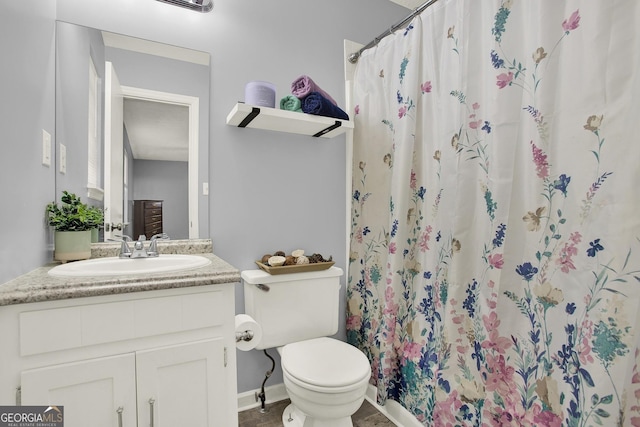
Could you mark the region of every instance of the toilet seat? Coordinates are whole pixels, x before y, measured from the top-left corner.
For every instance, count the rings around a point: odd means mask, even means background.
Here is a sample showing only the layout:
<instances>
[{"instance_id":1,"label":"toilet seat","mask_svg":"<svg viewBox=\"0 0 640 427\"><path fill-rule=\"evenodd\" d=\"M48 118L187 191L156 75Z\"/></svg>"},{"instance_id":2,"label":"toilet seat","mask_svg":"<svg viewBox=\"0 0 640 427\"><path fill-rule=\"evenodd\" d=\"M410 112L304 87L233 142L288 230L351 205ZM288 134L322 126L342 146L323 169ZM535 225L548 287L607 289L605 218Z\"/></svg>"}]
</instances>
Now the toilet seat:
<instances>
[{"instance_id":1,"label":"toilet seat","mask_svg":"<svg viewBox=\"0 0 640 427\"><path fill-rule=\"evenodd\" d=\"M362 382L367 382L371 374L371 370L368 359L359 349L345 342L326 337L322 337L309 340L297 342L285 345L281 351L281 365L285 374L290 380L299 384L304 387L328 393L345 391L350 388L359 387Z\"/></svg>"}]
</instances>

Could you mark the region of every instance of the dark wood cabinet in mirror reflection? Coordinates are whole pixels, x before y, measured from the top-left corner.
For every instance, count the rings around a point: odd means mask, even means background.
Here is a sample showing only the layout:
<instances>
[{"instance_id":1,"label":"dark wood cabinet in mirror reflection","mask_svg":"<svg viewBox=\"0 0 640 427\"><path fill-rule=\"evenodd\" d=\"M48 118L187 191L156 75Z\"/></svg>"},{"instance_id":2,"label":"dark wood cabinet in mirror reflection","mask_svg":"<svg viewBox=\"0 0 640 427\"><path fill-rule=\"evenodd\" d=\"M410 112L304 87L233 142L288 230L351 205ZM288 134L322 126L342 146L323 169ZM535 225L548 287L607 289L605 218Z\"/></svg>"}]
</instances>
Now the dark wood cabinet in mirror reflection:
<instances>
[{"instance_id":1,"label":"dark wood cabinet in mirror reflection","mask_svg":"<svg viewBox=\"0 0 640 427\"><path fill-rule=\"evenodd\" d=\"M134 200L133 237L131 236L136 241L140 235L145 235L148 240L154 235L163 233L163 200Z\"/></svg>"}]
</instances>

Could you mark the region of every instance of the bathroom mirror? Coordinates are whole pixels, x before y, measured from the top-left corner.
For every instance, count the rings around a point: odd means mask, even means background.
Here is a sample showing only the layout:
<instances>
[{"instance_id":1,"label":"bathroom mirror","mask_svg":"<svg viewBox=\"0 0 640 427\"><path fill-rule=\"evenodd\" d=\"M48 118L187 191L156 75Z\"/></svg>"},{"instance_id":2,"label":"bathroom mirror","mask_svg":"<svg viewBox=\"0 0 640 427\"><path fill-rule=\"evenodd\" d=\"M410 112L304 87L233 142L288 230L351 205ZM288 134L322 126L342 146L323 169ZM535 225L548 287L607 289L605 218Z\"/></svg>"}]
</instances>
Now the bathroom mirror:
<instances>
[{"instance_id":1,"label":"bathroom mirror","mask_svg":"<svg viewBox=\"0 0 640 427\"><path fill-rule=\"evenodd\" d=\"M204 238L208 237L208 198L205 189L208 185L210 57L208 53L131 37L59 21L56 25L56 199L66 190L75 193L90 204L105 207L105 227L101 237L106 240L124 233L136 239L145 226L144 201L159 202L162 229L171 239ZM158 203L154 203L154 220L158 220ZM154 230L147 219L147 233Z\"/></svg>"}]
</instances>

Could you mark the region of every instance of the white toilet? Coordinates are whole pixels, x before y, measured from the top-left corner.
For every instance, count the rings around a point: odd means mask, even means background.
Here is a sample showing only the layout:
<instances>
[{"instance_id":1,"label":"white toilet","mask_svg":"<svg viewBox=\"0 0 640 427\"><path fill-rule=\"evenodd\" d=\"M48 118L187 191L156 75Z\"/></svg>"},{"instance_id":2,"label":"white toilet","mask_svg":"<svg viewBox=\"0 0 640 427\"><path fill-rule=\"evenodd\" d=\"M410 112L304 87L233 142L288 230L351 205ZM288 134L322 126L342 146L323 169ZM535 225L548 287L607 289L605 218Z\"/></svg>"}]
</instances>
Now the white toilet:
<instances>
[{"instance_id":1,"label":"white toilet","mask_svg":"<svg viewBox=\"0 0 640 427\"><path fill-rule=\"evenodd\" d=\"M261 270L248 270L240 273L244 283L245 311L262 327L262 338L255 349L277 348L281 356L284 384L292 403L283 412L283 424L288 427L352 427L351 415L360 407L363 402L371 372L368 359L360 350L349 344L329 337L338 331L340 280L343 273L340 268L332 267L323 271L272 275Z\"/></svg>"}]
</instances>

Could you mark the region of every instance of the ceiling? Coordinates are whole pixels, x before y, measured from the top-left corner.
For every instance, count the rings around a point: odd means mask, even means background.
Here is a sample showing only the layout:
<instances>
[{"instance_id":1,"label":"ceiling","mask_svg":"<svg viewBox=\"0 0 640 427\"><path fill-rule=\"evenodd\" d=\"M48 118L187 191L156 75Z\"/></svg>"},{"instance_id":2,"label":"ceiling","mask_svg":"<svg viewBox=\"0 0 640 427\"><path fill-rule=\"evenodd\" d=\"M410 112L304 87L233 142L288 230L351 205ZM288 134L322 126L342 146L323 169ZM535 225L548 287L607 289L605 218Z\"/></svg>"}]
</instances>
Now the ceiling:
<instances>
[{"instance_id":1,"label":"ceiling","mask_svg":"<svg viewBox=\"0 0 640 427\"><path fill-rule=\"evenodd\" d=\"M133 158L139 160L188 161L189 108L187 106L132 98L124 98L124 121L126 130L131 146Z\"/></svg>"},{"instance_id":2,"label":"ceiling","mask_svg":"<svg viewBox=\"0 0 640 427\"><path fill-rule=\"evenodd\" d=\"M124 116L124 121L131 146L134 159L188 161L188 108L183 106L137 99L125 99ZM106 32L103 32L103 38L106 46L153 54L203 64L208 64L208 58L198 56L199 52L174 47ZM423 4L425 0L389 0L410 10L414 10Z\"/></svg>"}]
</instances>

